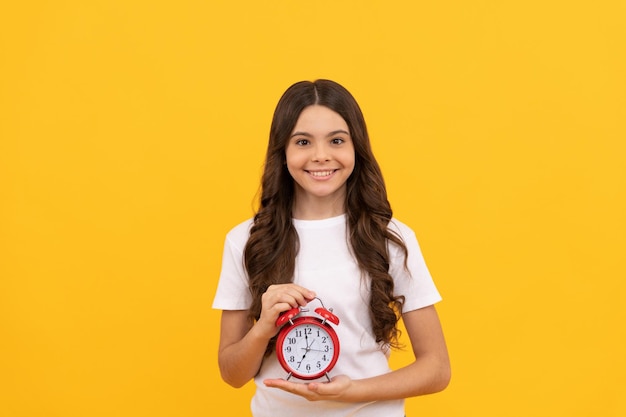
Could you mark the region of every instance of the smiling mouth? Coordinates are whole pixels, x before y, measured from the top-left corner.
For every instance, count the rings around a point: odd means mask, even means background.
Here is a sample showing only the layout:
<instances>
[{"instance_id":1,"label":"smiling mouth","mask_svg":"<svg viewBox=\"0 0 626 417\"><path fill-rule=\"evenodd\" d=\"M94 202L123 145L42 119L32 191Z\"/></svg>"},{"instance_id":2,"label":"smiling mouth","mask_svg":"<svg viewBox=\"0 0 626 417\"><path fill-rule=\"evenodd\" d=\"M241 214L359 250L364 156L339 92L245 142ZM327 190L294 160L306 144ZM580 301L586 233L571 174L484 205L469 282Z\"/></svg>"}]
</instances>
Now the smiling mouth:
<instances>
[{"instance_id":1,"label":"smiling mouth","mask_svg":"<svg viewBox=\"0 0 626 417\"><path fill-rule=\"evenodd\" d=\"M330 176L337 170L325 170L323 171L307 171L308 173L314 177L321 178Z\"/></svg>"}]
</instances>

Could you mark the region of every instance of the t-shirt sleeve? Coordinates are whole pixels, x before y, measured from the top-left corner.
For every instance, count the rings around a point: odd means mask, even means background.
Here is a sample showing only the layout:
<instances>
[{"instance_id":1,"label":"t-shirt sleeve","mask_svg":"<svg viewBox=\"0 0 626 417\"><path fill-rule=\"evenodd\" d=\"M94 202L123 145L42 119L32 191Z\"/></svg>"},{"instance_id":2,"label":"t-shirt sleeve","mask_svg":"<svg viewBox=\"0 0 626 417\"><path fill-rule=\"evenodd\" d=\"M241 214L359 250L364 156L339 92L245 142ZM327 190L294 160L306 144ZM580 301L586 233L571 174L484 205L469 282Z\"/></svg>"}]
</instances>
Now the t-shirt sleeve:
<instances>
[{"instance_id":1,"label":"t-shirt sleeve","mask_svg":"<svg viewBox=\"0 0 626 417\"><path fill-rule=\"evenodd\" d=\"M394 219L389 227L396 232L403 240L408 250L407 267L405 270L404 261L404 253L396 246L391 243L390 252L390 273L394 279L394 293L398 296L402 294L405 298L403 309L403 313L432 305L438 302L442 299L436 287L425 262L417 239L412 229L397 220Z\"/></svg>"},{"instance_id":2,"label":"t-shirt sleeve","mask_svg":"<svg viewBox=\"0 0 626 417\"><path fill-rule=\"evenodd\" d=\"M221 271L217 288L212 307L215 309L226 310L247 310L251 304L251 296L249 291L247 274L244 267L243 260L243 251L248 235L248 222L247 222L236 227L227 234L225 241L223 254Z\"/></svg>"}]
</instances>

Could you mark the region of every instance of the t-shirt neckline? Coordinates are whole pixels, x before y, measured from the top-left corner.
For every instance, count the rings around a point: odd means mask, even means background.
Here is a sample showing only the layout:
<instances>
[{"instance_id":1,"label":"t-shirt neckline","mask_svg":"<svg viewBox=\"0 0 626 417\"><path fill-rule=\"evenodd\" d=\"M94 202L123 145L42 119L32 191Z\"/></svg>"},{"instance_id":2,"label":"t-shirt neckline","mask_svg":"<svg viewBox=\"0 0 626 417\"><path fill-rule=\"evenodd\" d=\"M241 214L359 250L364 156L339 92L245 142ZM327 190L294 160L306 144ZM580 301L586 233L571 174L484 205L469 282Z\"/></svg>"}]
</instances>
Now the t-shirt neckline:
<instances>
[{"instance_id":1,"label":"t-shirt neckline","mask_svg":"<svg viewBox=\"0 0 626 417\"><path fill-rule=\"evenodd\" d=\"M291 218L295 227L300 228L320 228L333 226L344 223L345 223L346 215L345 213L338 216L323 219L313 220L307 220Z\"/></svg>"}]
</instances>

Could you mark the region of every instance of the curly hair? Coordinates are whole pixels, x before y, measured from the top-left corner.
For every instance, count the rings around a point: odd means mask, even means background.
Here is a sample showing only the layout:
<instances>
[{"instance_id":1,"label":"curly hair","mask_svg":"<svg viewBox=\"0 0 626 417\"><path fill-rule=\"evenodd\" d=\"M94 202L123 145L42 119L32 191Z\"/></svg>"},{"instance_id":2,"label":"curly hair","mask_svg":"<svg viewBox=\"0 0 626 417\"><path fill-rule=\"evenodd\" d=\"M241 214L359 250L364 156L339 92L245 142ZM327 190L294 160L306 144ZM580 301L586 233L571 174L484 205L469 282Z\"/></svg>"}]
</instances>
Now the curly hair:
<instances>
[{"instance_id":1,"label":"curly hair","mask_svg":"<svg viewBox=\"0 0 626 417\"><path fill-rule=\"evenodd\" d=\"M349 91L336 82L321 79L313 82L303 81L294 84L285 91L278 103L273 116L260 192L260 205L256 214L244 252L244 263L249 279L249 286L253 301L248 313L251 321L259 319L261 308L261 297L270 285L292 282L299 245L298 236L292 221L292 209L295 190L294 182L286 167L286 145L300 114L307 106L322 105L338 113L347 123L355 150L355 168L347 181L345 206L349 245L361 271L370 278L370 290L369 309L376 341L398 347L399 331L397 325L404 300L402 296L394 296L394 282L389 272L389 261L388 244L395 244L403 251L406 267L407 249L401 238L388 228L392 213L381 171L372 151L364 117L358 104ZM269 344L267 352L271 351L273 343Z\"/></svg>"}]
</instances>

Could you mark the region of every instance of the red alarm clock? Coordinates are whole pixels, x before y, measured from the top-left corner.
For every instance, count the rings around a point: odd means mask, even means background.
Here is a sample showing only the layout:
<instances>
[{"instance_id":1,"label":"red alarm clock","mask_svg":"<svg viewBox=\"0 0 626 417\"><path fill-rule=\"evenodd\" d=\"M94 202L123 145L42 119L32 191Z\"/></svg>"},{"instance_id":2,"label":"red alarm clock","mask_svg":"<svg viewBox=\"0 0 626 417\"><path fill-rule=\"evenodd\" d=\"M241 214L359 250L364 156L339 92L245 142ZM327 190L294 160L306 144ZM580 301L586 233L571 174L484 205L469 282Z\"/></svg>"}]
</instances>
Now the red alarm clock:
<instances>
[{"instance_id":1,"label":"red alarm clock","mask_svg":"<svg viewBox=\"0 0 626 417\"><path fill-rule=\"evenodd\" d=\"M326 309L320 299L316 298L322 305L314 310L319 317L301 314L308 312L308 308L298 307L287 311L277 318L276 326L283 326L279 331L276 343L276 354L279 362L288 374L286 379L293 377L304 380L312 380L324 376L330 381L328 373L335 365L339 356L340 348L339 340L335 331L329 322L335 325L339 325L339 318L332 313L332 309Z\"/></svg>"}]
</instances>

